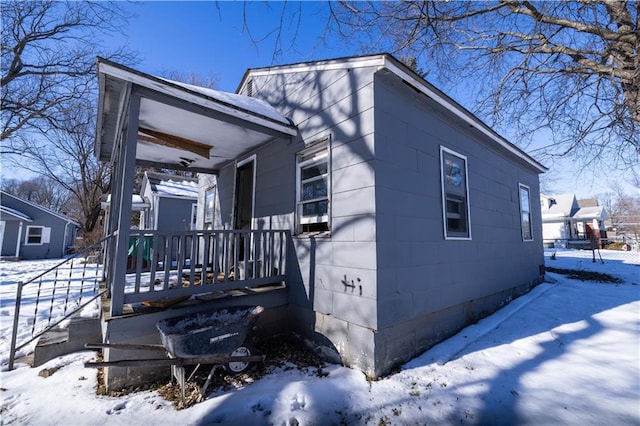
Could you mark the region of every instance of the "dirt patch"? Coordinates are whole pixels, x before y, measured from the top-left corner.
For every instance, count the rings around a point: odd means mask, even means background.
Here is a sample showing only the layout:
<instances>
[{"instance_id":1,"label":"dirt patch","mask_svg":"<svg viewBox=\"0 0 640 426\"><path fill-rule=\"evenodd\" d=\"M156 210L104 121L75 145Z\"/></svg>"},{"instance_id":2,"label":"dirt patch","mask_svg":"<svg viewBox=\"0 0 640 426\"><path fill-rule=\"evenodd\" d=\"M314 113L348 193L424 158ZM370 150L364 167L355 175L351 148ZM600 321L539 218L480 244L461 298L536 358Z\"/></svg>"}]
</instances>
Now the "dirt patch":
<instances>
[{"instance_id":1,"label":"dirt patch","mask_svg":"<svg viewBox=\"0 0 640 426\"><path fill-rule=\"evenodd\" d=\"M546 267L546 271L559 274L566 275L572 279L576 279L582 281L592 281L604 283L611 283L618 284L622 282L620 278L607 274L598 272L581 270L565 269L562 268Z\"/></svg>"}]
</instances>

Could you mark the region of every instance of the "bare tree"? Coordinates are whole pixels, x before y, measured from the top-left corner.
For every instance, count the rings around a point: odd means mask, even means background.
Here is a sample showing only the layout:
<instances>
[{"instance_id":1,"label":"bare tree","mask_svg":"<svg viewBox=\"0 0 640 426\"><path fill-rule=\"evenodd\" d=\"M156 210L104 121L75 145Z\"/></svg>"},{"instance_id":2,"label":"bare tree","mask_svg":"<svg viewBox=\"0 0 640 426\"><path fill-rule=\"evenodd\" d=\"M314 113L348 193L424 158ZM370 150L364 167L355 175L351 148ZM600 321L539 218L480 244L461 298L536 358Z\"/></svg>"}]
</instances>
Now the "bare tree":
<instances>
[{"instance_id":1,"label":"bare tree","mask_svg":"<svg viewBox=\"0 0 640 426\"><path fill-rule=\"evenodd\" d=\"M640 34L639 15L640 3L626 0L538 1L505 1L477 1L344 2L330 3L334 22L339 32L351 42L359 39L366 50L389 51L403 58L419 58L431 76L436 75L455 86L473 80L467 87L474 90L476 96L474 112L495 126L527 141L532 134L544 134L550 141L537 152L545 161L557 157L579 159L583 165L615 164L636 174L640 151Z\"/></svg>"},{"instance_id":2,"label":"bare tree","mask_svg":"<svg viewBox=\"0 0 640 426\"><path fill-rule=\"evenodd\" d=\"M102 196L110 191L110 170L108 164L98 162L94 155L93 149L96 119L93 104L93 98L85 101L79 100L59 117L60 128L52 128L42 136L47 143L42 143L42 139L25 140L22 147L23 153L19 159L15 157L11 160L14 164L34 173L39 174L56 183L66 190L70 197L66 205L69 215L82 225L83 231L90 232L97 226L100 217Z\"/></svg>"},{"instance_id":3,"label":"bare tree","mask_svg":"<svg viewBox=\"0 0 640 426\"><path fill-rule=\"evenodd\" d=\"M620 185L614 184L611 191L599 197L603 201L603 205L607 211L609 216L609 222L618 237L627 238L638 241L640 238L640 195L634 194L626 194Z\"/></svg>"},{"instance_id":4,"label":"bare tree","mask_svg":"<svg viewBox=\"0 0 640 426\"><path fill-rule=\"evenodd\" d=\"M67 197L64 207L71 217L80 223L87 234L95 228L100 216L101 196L109 190L109 174L106 166L98 163L93 155L95 120L93 107L97 93L96 59L98 55L125 62L133 62L135 56L123 49L106 50L101 47L104 37L117 34L129 17L117 2L65 1L9 1L1 2L2 19L2 47L1 80L2 110L0 150L3 160L43 177L48 182L52 182L64 191Z\"/></svg>"},{"instance_id":5,"label":"bare tree","mask_svg":"<svg viewBox=\"0 0 640 426\"><path fill-rule=\"evenodd\" d=\"M57 212L61 211L65 205L68 199L68 193L55 181L44 176L39 176L28 180L6 179L2 180L2 190L13 195L36 204L50 209Z\"/></svg>"},{"instance_id":6,"label":"bare tree","mask_svg":"<svg viewBox=\"0 0 640 426\"><path fill-rule=\"evenodd\" d=\"M102 52L100 45L101 36L117 31L127 18L120 6L112 2L102 2L12 1L1 2L2 24L1 69L2 121L0 154L21 153L23 149L23 142L36 134L63 128L65 116L75 100L91 96L96 86L95 70L96 54L118 60L131 60L132 56L121 50L113 52Z\"/></svg>"}]
</instances>

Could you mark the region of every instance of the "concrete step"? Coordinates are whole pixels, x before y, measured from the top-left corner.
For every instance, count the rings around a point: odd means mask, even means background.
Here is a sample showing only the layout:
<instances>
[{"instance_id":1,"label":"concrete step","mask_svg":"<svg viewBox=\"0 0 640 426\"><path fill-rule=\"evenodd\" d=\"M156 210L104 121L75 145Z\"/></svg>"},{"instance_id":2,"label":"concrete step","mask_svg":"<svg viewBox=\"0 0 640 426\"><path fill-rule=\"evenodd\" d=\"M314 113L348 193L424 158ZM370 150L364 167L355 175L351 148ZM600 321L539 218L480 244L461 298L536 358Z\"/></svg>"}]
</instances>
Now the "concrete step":
<instances>
[{"instance_id":1,"label":"concrete step","mask_svg":"<svg viewBox=\"0 0 640 426\"><path fill-rule=\"evenodd\" d=\"M34 351L32 367L37 367L58 356L80 351L85 350L84 345L89 342L102 342L100 318L88 318L72 317L67 328L55 328L43 334L39 339Z\"/></svg>"}]
</instances>

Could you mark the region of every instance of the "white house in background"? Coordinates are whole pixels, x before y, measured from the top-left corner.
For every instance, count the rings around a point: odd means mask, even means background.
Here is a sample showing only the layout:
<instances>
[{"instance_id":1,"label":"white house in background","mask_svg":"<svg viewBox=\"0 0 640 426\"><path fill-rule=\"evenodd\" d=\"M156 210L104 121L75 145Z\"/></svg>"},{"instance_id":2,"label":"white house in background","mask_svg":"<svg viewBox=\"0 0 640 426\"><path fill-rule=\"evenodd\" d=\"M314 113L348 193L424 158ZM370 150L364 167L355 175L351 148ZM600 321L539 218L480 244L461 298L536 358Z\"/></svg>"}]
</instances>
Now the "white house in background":
<instances>
[{"instance_id":1,"label":"white house in background","mask_svg":"<svg viewBox=\"0 0 640 426\"><path fill-rule=\"evenodd\" d=\"M601 238L606 237L605 220L609 217L604 206L599 206L596 199L577 200L574 193L567 193L553 196L541 194L540 199L542 219L543 238L545 245L553 247L567 247L571 240L589 240L594 233Z\"/></svg>"},{"instance_id":2,"label":"white house in background","mask_svg":"<svg viewBox=\"0 0 640 426\"><path fill-rule=\"evenodd\" d=\"M156 172L146 171L142 183L140 194L143 199L148 202L149 207L141 212L140 219L140 229L162 231L182 231L195 229L196 210L198 194L198 179Z\"/></svg>"},{"instance_id":3,"label":"white house in background","mask_svg":"<svg viewBox=\"0 0 640 426\"><path fill-rule=\"evenodd\" d=\"M80 226L77 222L66 216L44 207L2 191L0 197L0 238L1 256L6 258L27 259L62 258L74 244L77 230Z\"/></svg>"}]
</instances>

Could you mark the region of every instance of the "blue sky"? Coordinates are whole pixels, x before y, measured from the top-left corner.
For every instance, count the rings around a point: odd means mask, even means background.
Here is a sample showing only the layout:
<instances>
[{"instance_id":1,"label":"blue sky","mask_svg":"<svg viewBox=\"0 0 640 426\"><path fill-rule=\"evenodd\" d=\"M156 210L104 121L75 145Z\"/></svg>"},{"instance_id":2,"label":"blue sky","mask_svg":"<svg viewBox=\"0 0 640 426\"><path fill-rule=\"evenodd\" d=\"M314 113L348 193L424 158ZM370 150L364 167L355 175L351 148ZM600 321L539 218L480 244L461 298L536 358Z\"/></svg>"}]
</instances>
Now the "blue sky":
<instances>
[{"instance_id":1,"label":"blue sky","mask_svg":"<svg viewBox=\"0 0 640 426\"><path fill-rule=\"evenodd\" d=\"M326 59L376 52L362 52L354 42L350 44L325 32L329 12L326 2L307 1L274 2L258 1L145 1L119 3L133 15L123 30L123 34L107 41L115 47L124 45L138 54L139 61L131 67L156 76L174 72L187 76L193 73L206 79L215 78L215 89L235 92L244 72L249 68ZM605 177L593 172L578 174L570 159L553 164L549 172L541 177L543 191L550 194L573 192L580 198L590 197L610 191L610 184L615 181L623 184L629 179L622 175ZM447 91L461 104L471 110L470 98L465 96L464 89L451 93L452 87ZM541 135L536 141L540 145L547 143ZM9 171L2 166L0 173L4 178ZM625 190L630 193L638 190L626 185ZM432 84L439 85L435 77L429 79Z\"/></svg>"},{"instance_id":2,"label":"blue sky","mask_svg":"<svg viewBox=\"0 0 640 426\"><path fill-rule=\"evenodd\" d=\"M159 74L167 70L216 78L216 89L234 91L247 68L331 58L355 54L357 50L348 48L334 40L325 40L323 35L328 12L325 4L317 2L288 3L278 2L259 2L201 1L195 2L158 1L130 3L125 7L135 15L130 21L124 41L129 48L137 52L142 61L134 67L150 74ZM284 7L286 8L282 35L278 46L277 33Z\"/></svg>"},{"instance_id":3,"label":"blue sky","mask_svg":"<svg viewBox=\"0 0 640 426\"><path fill-rule=\"evenodd\" d=\"M356 45L350 46L330 35L325 37L325 28L329 11L325 2L305 1L300 2L230 1L200 1L192 2L170 1L128 3L124 5L134 16L130 19L123 38L116 39L113 43L124 43L139 55L140 62L134 65L137 70L156 75L179 71L182 75L194 74L207 78L215 77L217 89L234 92L245 71L249 68L325 59L362 54ZM604 178L596 174L588 173L578 175L573 169L571 161L560 161L542 179L544 192L556 194L573 191L580 197L589 197L607 192L612 178L624 183L624 177ZM457 101L471 110L464 98L464 92L455 95ZM283 16L281 37L278 43L278 32ZM437 86L439 81L429 81ZM539 143L545 143L541 136ZM626 191L634 191L630 186Z\"/></svg>"}]
</instances>

